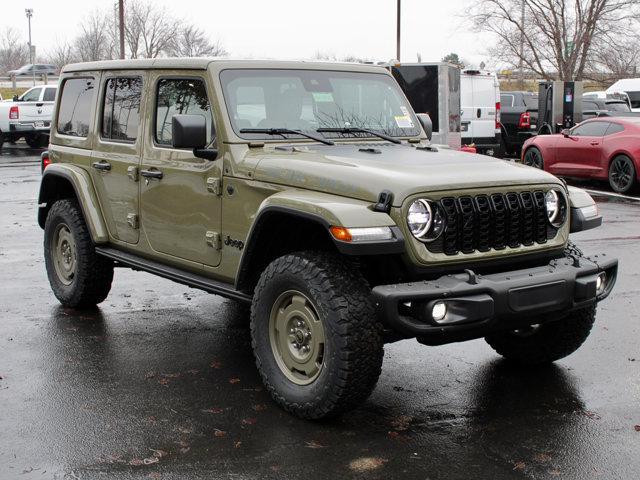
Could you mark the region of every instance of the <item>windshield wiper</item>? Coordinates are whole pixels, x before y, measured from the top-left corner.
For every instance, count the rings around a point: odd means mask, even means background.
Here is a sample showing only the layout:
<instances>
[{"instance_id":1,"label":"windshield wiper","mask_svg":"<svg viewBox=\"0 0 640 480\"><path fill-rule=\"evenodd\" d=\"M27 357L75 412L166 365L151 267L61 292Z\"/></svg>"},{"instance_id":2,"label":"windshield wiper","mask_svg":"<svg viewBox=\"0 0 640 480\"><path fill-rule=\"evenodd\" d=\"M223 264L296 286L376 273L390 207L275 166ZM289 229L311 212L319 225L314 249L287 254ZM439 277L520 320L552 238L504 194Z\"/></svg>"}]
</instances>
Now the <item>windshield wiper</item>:
<instances>
[{"instance_id":1,"label":"windshield wiper","mask_svg":"<svg viewBox=\"0 0 640 480\"><path fill-rule=\"evenodd\" d=\"M401 141L395 138L385 134L374 131L369 129L357 127L329 127L325 128L318 128L316 131L320 133L338 133L349 134L364 133L379 137L384 140L391 142L395 144L401 144Z\"/></svg>"},{"instance_id":2,"label":"windshield wiper","mask_svg":"<svg viewBox=\"0 0 640 480\"><path fill-rule=\"evenodd\" d=\"M280 135L286 138L285 135L290 134L295 134L300 135L305 137L322 143L328 145L334 145L334 142L325 138L318 136L299 130L284 128L245 128L240 130L240 133L269 134L267 135Z\"/></svg>"}]
</instances>

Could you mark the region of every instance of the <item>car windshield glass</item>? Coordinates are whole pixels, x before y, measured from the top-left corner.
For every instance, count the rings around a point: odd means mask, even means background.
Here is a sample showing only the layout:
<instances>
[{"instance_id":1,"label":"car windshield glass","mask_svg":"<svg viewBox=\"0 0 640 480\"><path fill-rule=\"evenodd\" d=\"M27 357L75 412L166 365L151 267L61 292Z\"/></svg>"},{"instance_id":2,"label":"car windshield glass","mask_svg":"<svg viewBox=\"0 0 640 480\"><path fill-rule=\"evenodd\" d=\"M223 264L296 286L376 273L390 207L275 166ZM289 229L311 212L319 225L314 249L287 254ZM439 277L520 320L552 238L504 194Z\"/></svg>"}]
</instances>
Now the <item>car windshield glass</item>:
<instances>
[{"instance_id":1,"label":"car windshield glass","mask_svg":"<svg viewBox=\"0 0 640 480\"><path fill-rule=\"evenodd\" d=\"M273 137L264 133L246 133L247 129L283 128L316 134L317 129L327 128L342 129L346 127L365 129L395 137L415 136L420 133L418 121L392 77L383 73L347 72L316 70L262 69L229 69L220 73L224 96L233 129L240 137L250 139L265 139ZM327 138L345 138L344 134L335 131L322 133ZM358 136L375 136L364 132ZM295 134L291 134L290 138L295 138Z\"/></svg>"},{"instance_id":2,"label":"car windshield glass","mask_svg":"<svg viewBox=\"0 0 640 480\"><path fill-rule=\"evenodd\" d=\"M631 108L640 108L640 92L627 92L631 102Z\"/></svg>"},{"instance_id":3,"label":"car windshield glass","mask_svg":"<svg viewBox=\"0 0 640 480\"><path fill-rule=\"evenodd\" d=\"M538 107L538 96L536 95L524 95L523 97L525 105L528 109L537 109Z\"/></svg>"},{"instance_id":4,"label":"car windshield glass","mask_svg":"<svg viewBox=\"0 0 640 480\"><path fill-rule=\"evenodd\" d=\"M629 112L630 110L629 105L623 102L610 102L606 103L608 112L609 111L624 112Z\"/></svg>"}]
</instances>

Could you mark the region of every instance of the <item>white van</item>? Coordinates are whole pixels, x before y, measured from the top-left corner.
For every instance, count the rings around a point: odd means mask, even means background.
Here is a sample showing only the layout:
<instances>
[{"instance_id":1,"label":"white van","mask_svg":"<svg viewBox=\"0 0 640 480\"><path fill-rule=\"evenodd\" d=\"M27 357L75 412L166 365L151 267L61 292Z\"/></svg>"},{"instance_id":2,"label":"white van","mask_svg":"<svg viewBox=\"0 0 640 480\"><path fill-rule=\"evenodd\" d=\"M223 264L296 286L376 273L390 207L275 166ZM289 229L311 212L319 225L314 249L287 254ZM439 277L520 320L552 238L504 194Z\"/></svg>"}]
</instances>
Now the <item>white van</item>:
<instances>
[{"instance_id":1,"label":"white van","mask_svg":"<svg viewBox=\"0 0 640 480\"><path fill-rule=\"evenodd\" d=\"M478 153L485 153L500 157L504 154L502 146L500 123L500 91L497 77L494 72L475 70L463 70L461 74L460 88L461 100L461 133L463 145L474 145Z\"/></svg>"},{"instance_id":2,"label":"white van","mask_svg":"<svg viewBox=\"0 0 640 480\"><path fill-rule=\"evenodd\" d=\"M619 80L609 87L606 91L607 94L614 94L618 92L624 92L628 95L631 105L630 105L633 112L640 112L640 78L631 78L629 79L623 79Z\"/></svg>"}]
</instances>

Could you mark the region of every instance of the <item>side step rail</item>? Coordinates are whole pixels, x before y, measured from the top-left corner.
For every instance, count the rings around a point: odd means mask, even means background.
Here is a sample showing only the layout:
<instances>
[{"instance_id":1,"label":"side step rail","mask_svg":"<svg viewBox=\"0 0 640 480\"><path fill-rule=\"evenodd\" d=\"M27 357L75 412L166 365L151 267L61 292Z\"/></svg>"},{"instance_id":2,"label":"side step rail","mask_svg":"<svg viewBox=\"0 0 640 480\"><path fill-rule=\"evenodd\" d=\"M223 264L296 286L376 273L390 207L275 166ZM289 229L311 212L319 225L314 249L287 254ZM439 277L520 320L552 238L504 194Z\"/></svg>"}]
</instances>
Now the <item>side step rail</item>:
<instances>
[{"instance_id":1,"label":"side step rail","mask_svg":"<svg viewBox=\"0 0 640 480\"><path fill-rule=\"evenodd\" d=\"M166 265L132 254L108 247L102 247L96 246L95 249L98 254L107 257L133 269L149 272L174 281L192 288L203 290L223 297L248 303L252 300L251 296L237 290L230 284L216 281L207 277Z\"/></svg>"}]
</instances>

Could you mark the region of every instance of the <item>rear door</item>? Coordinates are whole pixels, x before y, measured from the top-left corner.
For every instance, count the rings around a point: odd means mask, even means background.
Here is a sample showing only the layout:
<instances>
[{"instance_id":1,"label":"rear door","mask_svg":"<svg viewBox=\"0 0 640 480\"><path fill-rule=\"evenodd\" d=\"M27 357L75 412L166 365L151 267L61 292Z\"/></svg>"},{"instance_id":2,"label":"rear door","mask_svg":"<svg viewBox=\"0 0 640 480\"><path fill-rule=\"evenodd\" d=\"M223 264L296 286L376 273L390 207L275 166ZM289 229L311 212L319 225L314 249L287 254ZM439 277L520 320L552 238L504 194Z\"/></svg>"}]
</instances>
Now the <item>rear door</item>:
<instances>
[{"instance_id":1,"label":"rear door","mask_svg":"<svg viewBox=\"0 0 640 480\"><path fill-rule=\"evenodd\" d=\"M468 144L473 143L473 129L474 111L473 76L466 74L462 74L460 78L461 115L461 136L464 144Z\"/></svg>"},{"instance_id":2,"label":"rear door","mask_svg":"<svg viewBox=\"0 0 640 480\"><path fill-rule=\"evenodd\" d=\"M146 71L112 71L104 74L100 86L100 95L98 99L98 125L96 129L98 133L91 160L91 175L101 203L102 211L110 233L116 240L129 244L137 244L139 239L139 193L138 170L142 147L142 136L145 111L141 100L146 83Z\"/></svg>"},{"instance_id":3,"label":"rear door","mask_svg":"<svg viewBox=\"0 0 640 480\"><path fill-rule=\"evenodd\" d=\"M570 130L570 137L560 137L556 145L557 162L550 169L551 173L555 173L570 176L590 177L598 172L601 168L600 166L603 153L603 138L610 122L602 121L591 121L579 125Z\"/></svg>"},{"instance_id":4,"label":"rear door","mask_svg":"<svg viewBox=\"0 0 640 480\"><path fill-rule=\"evenodd\" d=\"M474 117L472 122L473 128L473 135L475 143L495 143L496 107L497 98L496 95L496 87L494 77L482 74L474 78L473 87L474 110L472 113Z\"/></svg>"}]
</instances>

